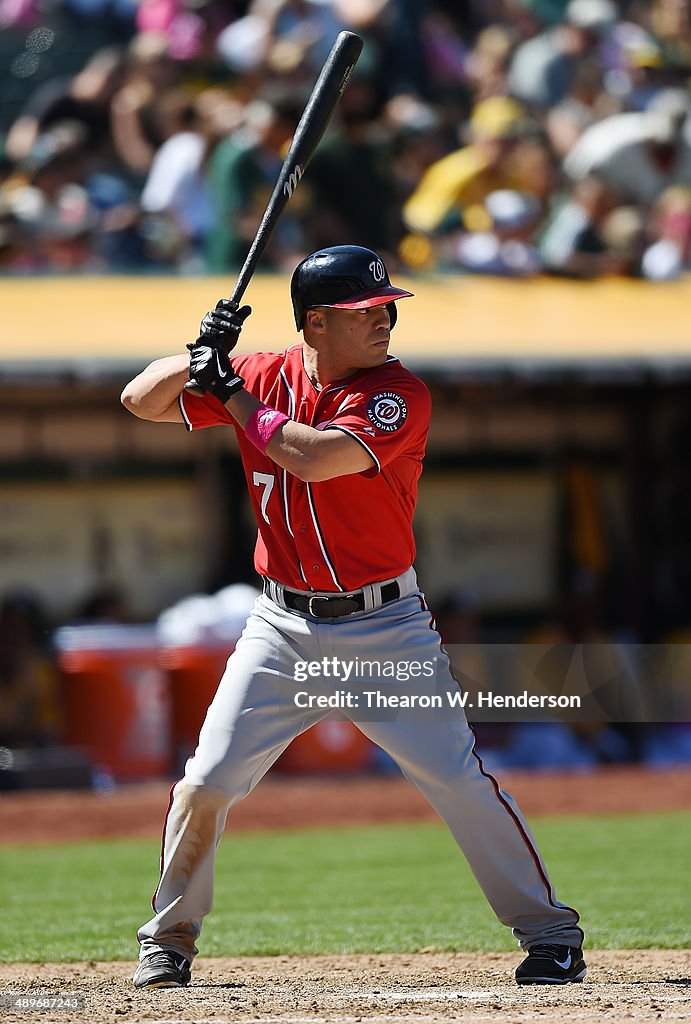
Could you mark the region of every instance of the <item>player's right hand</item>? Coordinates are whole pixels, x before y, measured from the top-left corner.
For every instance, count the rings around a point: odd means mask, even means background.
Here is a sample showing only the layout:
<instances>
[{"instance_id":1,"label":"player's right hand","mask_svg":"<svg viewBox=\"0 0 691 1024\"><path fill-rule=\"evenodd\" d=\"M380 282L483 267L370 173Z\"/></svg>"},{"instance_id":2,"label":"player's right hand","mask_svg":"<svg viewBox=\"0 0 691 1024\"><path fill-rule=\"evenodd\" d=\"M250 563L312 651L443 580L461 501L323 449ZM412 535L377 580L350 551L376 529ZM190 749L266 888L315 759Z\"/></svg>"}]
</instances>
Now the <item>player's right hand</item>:
<instances>
[{"instance_id":1,"label":"player's right hand","mask_svg":"<svg viewBox=\"0 0 691 1024\"><path fill-rule=\"evenodd\" d=\"M207 341L200 339L186 346L190 353L190 366L189 373L190 381L203 391L211 393L224 403L236 392L242 388L246 381L233 370L229 355L221 341L211 338Z\"/></svg>"},{"instance_id":2,"label":"player's right hand","mask_svg":"<svg viewBox=\"0 0 691 1024\"><path fill-rule=\"evenodd\" d=\"M253 311L249 304L238 308L237 303L229 299L220 299L213 310L209 311L202 320L200 326L200 333L196 344L222 344L226 352L230 352L236 345L245 321Z\"/></svg>"}]
</instances>

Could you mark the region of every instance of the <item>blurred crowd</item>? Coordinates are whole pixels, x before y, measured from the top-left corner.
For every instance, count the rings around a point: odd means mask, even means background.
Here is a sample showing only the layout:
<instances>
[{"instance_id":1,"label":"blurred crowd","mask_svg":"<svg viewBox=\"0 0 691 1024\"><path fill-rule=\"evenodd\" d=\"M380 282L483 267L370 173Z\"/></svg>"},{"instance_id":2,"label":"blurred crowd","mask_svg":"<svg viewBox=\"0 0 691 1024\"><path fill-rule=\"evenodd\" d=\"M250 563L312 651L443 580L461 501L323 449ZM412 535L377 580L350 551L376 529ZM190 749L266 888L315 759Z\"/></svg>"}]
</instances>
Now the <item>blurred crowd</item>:
<instances>
[{"instance_id":1,"label":"blurred crowd","mask_svg":"<svg viewBox=\"0 0 691 1024\"><path fill-rule=\"evenodd\" d=\"M353 242L379 249L395 268L522 276L546 273L586 278L612 273L668 281L688 271L691 257L691 0L186 0L0 0L1 95L0 267L4 273L67 272L222 272L238 270L250 244L310 89L339 30L346 28L362 34L366 46L330 128L271 240L262 263L263 269L290 270L301 256L325 244Z\"/></svg>"}]
</instances>

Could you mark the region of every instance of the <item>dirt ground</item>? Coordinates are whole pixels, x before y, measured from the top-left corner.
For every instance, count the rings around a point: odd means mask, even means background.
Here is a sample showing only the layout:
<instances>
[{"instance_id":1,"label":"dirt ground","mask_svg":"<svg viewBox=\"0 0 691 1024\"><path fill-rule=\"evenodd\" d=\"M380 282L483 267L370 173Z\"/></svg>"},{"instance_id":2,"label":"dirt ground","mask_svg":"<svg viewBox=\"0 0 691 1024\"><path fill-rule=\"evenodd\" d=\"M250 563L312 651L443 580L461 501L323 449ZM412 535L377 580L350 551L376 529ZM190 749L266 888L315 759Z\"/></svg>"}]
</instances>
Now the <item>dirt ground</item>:
<instances>
[{"instance_id":1,"label":"dirt ground","mask_svg":"<svg viewBox=\"0 0 691 1024\"><path fill-rule=\"evenodd\" d=\"M131 986L132 963L0 965L0 1024L95 1022L102 1024L153 1022L157 1024L335 1024L419 1024L497 1021L503 1024L621 1021L691 1021L691 950L587 951L588 975L583 985L519 989L512 976L521 954L447 954L430 951L413 954L347 956L196 959L192 985L184 990L135 991ZM232 814L228 827L236 830L434 819L434 813L403 778L303 779L273 773ZM101 836L159 836L167 800L168 782L121 786L109 795L67 792L3 794L0 798L0 841L46 842ZM627 768L572 775L501 774L502 785L514 795L528 816L549 813L613 813L691 809L691 770L656 772Z\"/></svg>"},{"instance_id":2,"label":"dirt ground","mask_svg":"<svg viewBox=\"0 0 691 1024\"><path fill-rule=\"evenodd\" d=\"M588 954L589 972L583 985L519 988L511 978L518 958L512 954L464 954L368 955L344 957L197 959L192 985L184 990L135 991L130 984L132 965L120 963L13 965L0 968L0 986L3 1024L26 1024L27 1020L66 1022L137 1022L213 1024L244 1022L286 1024L409 1024L498 1021L502 1024L536 1021L546 1024L612 1022L691 1021L691 951L596 951ZM62 1000L67 1009L27 1011L21 1008L22 992L30 999Z\"/></svg>"},{"instance_id":3,"label":"dirt ground","mask_svg":"<svg viewBox=\"0 0 691 1024\"><path fill-rule=\"evenodd\" d=\"M302 777L273 772L229 816L228 828L234 830L341 826L401 821L438 820L435 813L419 793L402 776ZM0 794L0 842L42 842L117 836L160 837L170 789L170 781L153 781L120 786L108 794L85 791L38 791ZM618 767L591 772L554 774L527 772L499 773L499 783L516 798L525 815L590 813L601 814L691 809L691 766L678 770L648 771L635 767Z\"/></svg>"}]
</instances>

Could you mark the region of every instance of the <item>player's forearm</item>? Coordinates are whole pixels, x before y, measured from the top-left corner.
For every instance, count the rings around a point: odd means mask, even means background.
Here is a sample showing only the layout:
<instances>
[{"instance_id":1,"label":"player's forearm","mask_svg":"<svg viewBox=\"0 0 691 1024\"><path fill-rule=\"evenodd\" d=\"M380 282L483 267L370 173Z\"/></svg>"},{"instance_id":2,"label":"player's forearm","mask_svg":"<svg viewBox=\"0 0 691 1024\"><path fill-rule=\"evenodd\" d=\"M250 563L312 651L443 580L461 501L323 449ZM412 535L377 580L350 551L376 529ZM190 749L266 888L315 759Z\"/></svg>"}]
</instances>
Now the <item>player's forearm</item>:
<instances>
[{"instance_id":1,"label":"player's forearm","mask_svg":"<svg viewBox=\"0 0 691 1024\"><path fill-rule=\"evenodd\" d=\"M289 420L280 427L271 439L266 451L271 459L294 476L305 482L316 482L329 479L342 474L323 444L320 432L311 427Z\"/></svg>"},{"instance_id":2,"label":"player's forearm","mask_svg":"<svg viewBox=\"0 0 691 1024\"><path fill-rule=\"evenodd\" d=\"M289 419L280 426L272 436L265 450L267 455L280 466L299 479L308 482L318 482L349 474L361 472L372 467L373 462L367 454L354 440L339 432L318 430L310 426ZM252 395L243 389L232 396L226 406L240 426L245 430L251 417L264 406Z\"/></svg>"},{"instance_id":3,"label":"player's forearm","mask_svg":"<svg viewBox=\"0 0 691 1024\"><path fill-rule=\"evenodd\" d=\"M148 366L124 388L121 397L122 404L132 413L142 419L157 419L175 404L189 377L189 359L187 355L177 355L162 358L154 361Z\"/></svg>"},{"instance_id":4,"label":"player's forearm","mask_svg":"<svg viewBox=\"0 0 691 1024\"><path fill-rule=\"evenodd\" d=\"M328 478L312 475L324 472L318 448L320 432L311 427L289 420L280 426L272 436L266 449L266 453L272 460L292 474L305 481ZM246 430L249 419L264 405L249 392L241 389L225 405L241 427Z\"/></svg>"}]
</instances>

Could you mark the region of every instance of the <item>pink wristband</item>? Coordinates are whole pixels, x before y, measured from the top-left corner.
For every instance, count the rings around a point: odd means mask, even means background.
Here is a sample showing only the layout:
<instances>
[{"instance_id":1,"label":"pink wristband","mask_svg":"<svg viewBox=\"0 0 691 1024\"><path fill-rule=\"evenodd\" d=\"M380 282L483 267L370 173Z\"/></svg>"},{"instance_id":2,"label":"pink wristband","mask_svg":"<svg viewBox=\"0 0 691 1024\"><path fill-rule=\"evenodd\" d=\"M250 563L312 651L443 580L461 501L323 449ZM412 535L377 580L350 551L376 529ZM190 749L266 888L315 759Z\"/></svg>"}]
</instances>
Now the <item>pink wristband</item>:
<instances>
[{"instance_id":1,"label":"pink wristband","mask_svg":"<svg viewBox=\"0 0 691 1024\"><path fill-rule=\"evenodd\" d=\"M250 417L245 427L245 434L247 438L260 452L264 453L273 435L290 417L285 414L265 405L261 405Z\"/></svg>"}]
</instances>

